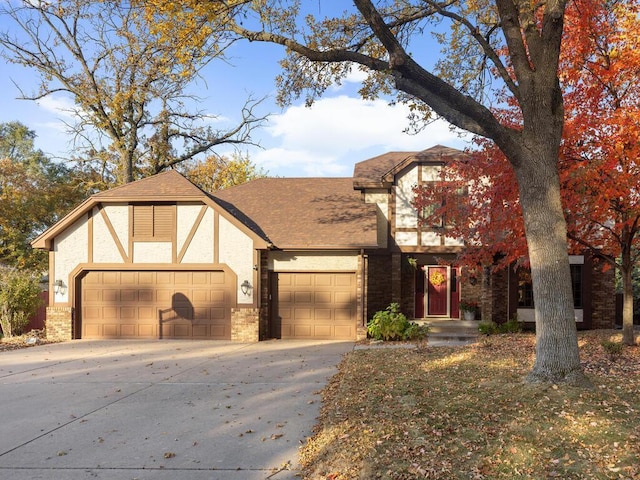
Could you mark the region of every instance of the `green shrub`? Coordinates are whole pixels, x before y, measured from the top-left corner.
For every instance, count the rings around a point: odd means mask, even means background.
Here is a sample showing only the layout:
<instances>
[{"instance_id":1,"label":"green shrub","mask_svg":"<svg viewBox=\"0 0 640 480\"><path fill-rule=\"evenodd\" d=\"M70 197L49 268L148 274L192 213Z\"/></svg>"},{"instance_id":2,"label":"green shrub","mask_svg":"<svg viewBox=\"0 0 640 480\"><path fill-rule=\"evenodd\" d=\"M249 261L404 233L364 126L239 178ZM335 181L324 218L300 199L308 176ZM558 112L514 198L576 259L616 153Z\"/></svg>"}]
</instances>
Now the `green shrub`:
<instances>
[{"instance_id":1,"label":"green shrub","mask_svg":"<svg viewBox=\"0 0 640 480\"><path fill-rule=\"evenodd\" d=\"M420 325L414 322L410 322L409 327L405 330L404 335L404 340L416 341L421 342L427 340L430 329L429 325Z\"/></svg>"},{"instance_id":2,"label":"green shrub","mask_svg":"<svg viewBox=\"0 0 640 480\"><path fill-rule=\"evenodd\" d=\"M498 326L498 333L518 333L522 332L522 323L518 322L516 318L514 318Z\"/></svg>"},{"instance_id":3,"label":"green shrub","mask_svg":"<svg viewBox=\"0 0 640 480\"><path fill-rule=\"evenodd\" d=\"M478 325L478 329L480 333L485 335L504 334L518 333L522 332L523 327L522 323L519 322L514 318L502 324L498 324L492 321L480 321Z\"/></svg>"},{"instance_id":4,"label":"green shrub","mask_svg":"<svg viewBox=\"0 0 640 480\"><path fill-rule=\"evenodd\" d=\"M601 345L607 354L611 357L617 357L622 353L623 349L623 345L621 342L617 342L609 340L602 340Z\"/></svg>"},{"instance_id":5,"label":"green shrub","mask_svg":"<svg viewBox=\"0 0 640 480\"><path fill-rule=\"evenodd\" d=\"M38 277L30 273L11 268L0 269L0 324L4 337L10 337L21 334L23 329L28 323L30 318L35 312L39 306L41 301L39 295L40 290Z\"/></svg>"},{"instance_id":6,"label":"green shrub","mask_svg":"<svg viewBox=\"0 0 640 480\"><path fill-rule=\"evenodd\" d=\"M481 334L486 335L492 335L498 333L498 326L495 322L482 320L478 324L478 330Z\"/></svg>"},{"instance_id":7,"label":"green shrub","mask_svg":"<svg viewBox=\"0 0 640 480\"><path fill-rule=\"evenodd\" d=\"M425 325L419 325L414 322L410 322L403 313L400 312L400 307L398 303L392 303L384 310L376 312L370 322L368 323L367 330L370 337L376 340L403 340L422 341L427 338L429 331L429 327Z\"/></svg>"}]
</instances>

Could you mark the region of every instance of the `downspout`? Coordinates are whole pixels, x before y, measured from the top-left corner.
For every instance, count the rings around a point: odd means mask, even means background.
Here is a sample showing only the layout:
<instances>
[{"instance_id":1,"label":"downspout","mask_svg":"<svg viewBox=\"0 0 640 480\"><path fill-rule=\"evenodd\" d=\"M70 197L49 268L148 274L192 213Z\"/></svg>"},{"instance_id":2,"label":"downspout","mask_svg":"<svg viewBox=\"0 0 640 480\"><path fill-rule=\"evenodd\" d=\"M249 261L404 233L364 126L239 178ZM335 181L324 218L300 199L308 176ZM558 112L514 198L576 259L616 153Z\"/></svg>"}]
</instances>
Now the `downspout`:
<instances>
[{"instance_id":1,"label":"downspout","mask_svg":"<svg viewBox=\"0 0 640 480\"><path fill-rule=\"evenodd\" d=\"M361 274L362 278L361 299L362 311L361 326L366 328L368 315L368 308L367 304L368 292L368 255L364 254L364 249L361 249L361 253L362 263L361 268L362 272Z\"/></svg>"}]
</instances>

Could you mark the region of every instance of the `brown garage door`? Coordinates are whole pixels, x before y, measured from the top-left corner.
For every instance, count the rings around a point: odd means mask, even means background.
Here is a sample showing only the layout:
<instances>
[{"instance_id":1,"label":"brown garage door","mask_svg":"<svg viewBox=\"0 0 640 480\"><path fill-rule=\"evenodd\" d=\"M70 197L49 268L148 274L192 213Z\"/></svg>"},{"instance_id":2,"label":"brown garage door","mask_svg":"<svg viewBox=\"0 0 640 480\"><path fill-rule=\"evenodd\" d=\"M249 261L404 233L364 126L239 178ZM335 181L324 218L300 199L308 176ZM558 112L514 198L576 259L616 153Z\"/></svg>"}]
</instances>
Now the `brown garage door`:
<instances>
[{"instance_id":1,"label":"brown garage door","mask_svg":"<svg viewBox=\"0 0 640 480\"><path fill-rule=\"evenodd\" d=\"M222 271L90 271L81 280L80 310L81 338L181 338L230 339L230 323L232 288L227 274Z\"/></svg>"},{"instance_id":2,"label":"brown garage door","mask_svg":"<svg viewBox=\"0 0 640 480\"><path fill-rule=\"evenodd\" d=\"M343 339L354 340L356 335L356 278L354 273L276 273L278 294L277 313L277 322L281 338L296 339L327 339L334 340Z\"/></svg>"}]
</instances>

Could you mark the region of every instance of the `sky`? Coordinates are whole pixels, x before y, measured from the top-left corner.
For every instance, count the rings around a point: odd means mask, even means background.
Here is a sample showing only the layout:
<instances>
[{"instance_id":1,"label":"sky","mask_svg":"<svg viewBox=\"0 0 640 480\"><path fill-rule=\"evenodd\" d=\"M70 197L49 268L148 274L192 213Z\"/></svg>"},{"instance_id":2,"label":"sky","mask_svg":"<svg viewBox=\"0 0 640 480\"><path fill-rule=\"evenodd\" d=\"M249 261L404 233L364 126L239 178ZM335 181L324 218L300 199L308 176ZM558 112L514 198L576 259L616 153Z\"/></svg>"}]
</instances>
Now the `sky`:
<instances>
[{"instance_id":1,"label":"sky","mask_svg":"<svg viewBox=\"0 0 640 480\"><path fill-rule=\"evenodd\" d=\"M339 86L332 87L309 108L301 100L282 109L275 102L276 91L275 78L280 68L278 62L284 55L284 48L275 45L241 42L232 46L230 62L212 61L202 72L203 77L193 88L201 99L200 108L215 118L215 126L233 125L239 120L242 107L250 94L254 98L264 98L257 111L261 115L270 114L268 122L251 135L262 148L248 147L241 149L252 161L270 175L286 177L307 177L312 176L335 177L351 176L355 163L391 151L419 151L439 144L456 148L466 148L469 139L452 130L446 122L439 119L415 136L402 132L408 125L408 108L401 105L390 106L387 100L364 101L357 94L363 74L354 73ZM60 94L37 101L19 100L20 88L29 95L37 90L39 75L37 71L9 63L0 57L0 122L20 121L37 134L36 146L52 158L68 158L73 148L73 137L67 133L65 123L72 123L73 119L66 110L73 104L71 99ZM0 29L5 31L11 28L6 18L0 17ZM216 148L216 153L225 155L233 152L230 147Z\"/></svg>"}]
</instances>

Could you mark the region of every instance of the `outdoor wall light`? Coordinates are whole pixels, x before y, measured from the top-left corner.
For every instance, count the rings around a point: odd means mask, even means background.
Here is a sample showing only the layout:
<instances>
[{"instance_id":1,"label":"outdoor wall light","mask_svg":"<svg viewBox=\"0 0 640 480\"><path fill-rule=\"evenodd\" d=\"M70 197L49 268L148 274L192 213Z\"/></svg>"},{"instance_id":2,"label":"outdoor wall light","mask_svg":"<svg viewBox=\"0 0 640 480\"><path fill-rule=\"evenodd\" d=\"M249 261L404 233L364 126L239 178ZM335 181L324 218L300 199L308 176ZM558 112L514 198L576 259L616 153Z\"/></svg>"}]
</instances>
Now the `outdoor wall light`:
<instances>
[{"instance_id":1,"label":"outdoor wall light","mask_svg":"<svg viewBox=\"0 0 640 480\"><path fill-rule=\"evenodd\" d=\"M240 287L242 292L245 296L248 296L253 287L252 286L249 282L248 280L244 280Z\"/></svg>"},{"instance_id":2,"label":"outdoor wall light","mask_svg":"<svg viewBox=\"0 0 640 480\"><path fill-rule=\"evenodd\" d=\"M57 279L54 284L55 288L55 293L61 295L65 295L67 291L67 287L61 279Z\"/></svg>"}]
</instances>

